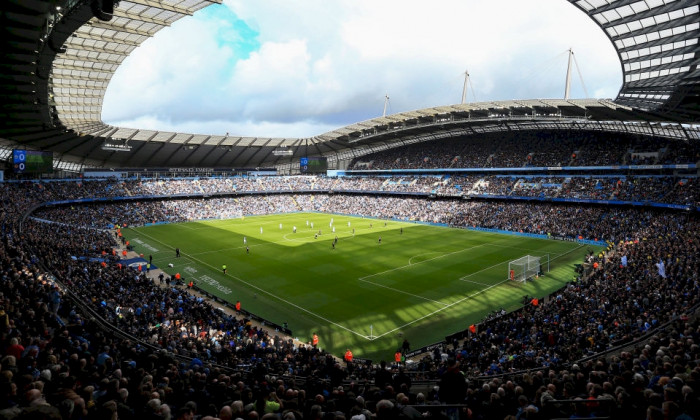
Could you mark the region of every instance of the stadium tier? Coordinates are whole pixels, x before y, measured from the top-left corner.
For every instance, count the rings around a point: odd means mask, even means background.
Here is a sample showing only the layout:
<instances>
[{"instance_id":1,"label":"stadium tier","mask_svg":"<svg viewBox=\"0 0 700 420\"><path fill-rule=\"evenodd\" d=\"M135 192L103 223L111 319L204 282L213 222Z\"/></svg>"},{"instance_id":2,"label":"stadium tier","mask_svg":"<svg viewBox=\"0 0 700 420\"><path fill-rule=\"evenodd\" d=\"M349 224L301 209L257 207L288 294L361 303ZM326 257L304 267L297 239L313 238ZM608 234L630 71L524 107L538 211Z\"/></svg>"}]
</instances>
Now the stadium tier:
<instances>
[{"instance_id":1,"label":"stadium tier","mask_svg":"<svg viewBox=\"0 0 700 420\"><path fill-rule=\"evenodd\" d=\"M286 378L297 381L322 380L316 386L332 390L349 381L377 386L352 392L392 399L380 385L382 367L359 360L340 368L331 355L307 343L291 340L281 332L253 326L247 317L215 309L223 301L198 295L168 276L166 288L142 269L129 268L114 248L121 249L113 230L104 230L118 221L133 226L213 217L253 221L255 215L271 214L274 222L264 233L272 235L283 213L320 215L319 208L336 215L335 224L347 230L342 214L363 214L373 218L374 230L401 221L444 221L447 216L454 227L488 226L498 213L511 215L502 229L533 234L534 219L572 225L555 233L575 241L574 227L588 226L590 230L577 232L609 241L605 250L588 254L580 263L586 267L559 290L545 296L531 292L515 310L492 309L474 327L475 333L455 334L442 343L417 354L404 349L411 360L387 365L388 377L412 381L425 388L424 398L439 399L423 381L439 381L441 371L455 359L475 392L485 386L508 389L503 373L515 374L515 384L523 383L525 369L533 369L540 382L566 386L574 362L579 362L575 372L602 371L600 375L614 375L626 360L632 373L642 361L619 348L639 340L660 354L671 345L685 347L696 330L692 315L698 300L693 272L697 269L697 215L651 208L593 207L578 204L467 202L461 199L411 198L372 193L360 196L344 194L339 187L335 193L280 194L283 185L312 182L312 178L286 177L262 177L254 180L242 178L71 181L55 182L7 182L3 184L5 237L24 239L5 241L6 282L11 280L10 272L24 273L14 277L37 288L37 308L54 332L69 337L102 336L63 354L80 356L95 349L108 361L107 370L119 368L129 375L138 374L130 366L141 366L162 347L162 363L180 367L174 381L186 381L188 370L213 387L212 369L229 382L255 383L255 375L276 375L286 393ZM62 360L51 366L44 358L56 352L52 339L43 357L19 354L15 363L34 363L59 376ZM231 196L231 186L242 187L231 197L173 199L181 195L191 195L204 184L211 195L219 186ZM4 297L12 318L27 315L16 304L25 286ZM32 328L27 335L13 336L26 349L43 340ZM99 323L119 328L121 336L105 339ZM133 190L153 197L126 203L120 201ZM167 258L142 244L134 244L138 250L155 254L154 266ZM161 400L177 407L177 401L196 398L178 394L178 398L165 396ZM52 203L39 209L20 225L23 215L40 203ZM617 365L598 355L613 348ZM366 183L372 189L378 181L351 179L353 187ZM651 371L663 368L663 356L655 356ZM59 392L62 381L47 383L53 394ZM313 183L334 182L338 187L338 180L319 177ZM404 337L420 345L418 332ZM411 389L390 379L397 391ZM253 246L258 239L250 233L246 243ZM408 239L411 228L405 227L399 234ZM580 394L572 380L568 393ZM554 399L566 398L555 390L549 391ZM675 363L692 368L681 356ZM469 219L458 218L460 205ZM565 413L572 409L559 404L556 409ZM634 391L622 384L617 393ZM280 365L275 360L285 354L287 362ZM621 408L610 406L601 413L609 413ZM554 377L541 367L558 372ZM299 234L307 228L299 222ZM388 234L381 246L389 245ZM58 196L68 203L57 204ZM421 206L429 211L415 213ZM185 278L196 274L183 272Z\"/></svg>"},{"instance_id":2,"label":"stadium tier","mask_svg":"<svg viewBox=\"0 0 700 420\"><path fill-rule=\"evenodd\" d=\"M101 121L103 97L111 77L132 51L160 30L221 0L6 0L0 6L4 53L1 67L0 190L0 419L160 419L335 420L589 418L612 419L700 419L700 222L698 68L698 6L696 1L568 0L606 33L619 57L624 80L616 99L532 99L455 104L385 115L303 139L178 133L112 126Z\"/></svg>"}]
</instances>

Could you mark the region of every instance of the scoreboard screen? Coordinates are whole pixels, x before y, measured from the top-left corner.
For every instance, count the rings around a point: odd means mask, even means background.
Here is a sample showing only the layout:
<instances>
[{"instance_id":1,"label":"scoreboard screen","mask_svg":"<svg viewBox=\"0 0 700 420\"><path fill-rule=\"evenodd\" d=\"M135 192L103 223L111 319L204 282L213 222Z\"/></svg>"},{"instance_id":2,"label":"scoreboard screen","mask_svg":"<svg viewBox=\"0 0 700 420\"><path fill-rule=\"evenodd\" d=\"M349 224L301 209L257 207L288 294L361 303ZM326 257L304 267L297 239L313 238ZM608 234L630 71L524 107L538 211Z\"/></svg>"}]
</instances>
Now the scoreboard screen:
<instances>
[{"instance_id":1,"label":"scoreboard screen","mask_svg":"<svg viewBox=\"0 0 700 420\"><path fill-rule=\"evenodd\" d=\"M15 173L49 173L53 171L53 153L40 151L31 150L13 149L13 169Z\"/></svg>"},{"instance_id":2,"label":"scoreboard screen","mask_svg":"<svg viewBox=\"0 0 700 420\"><path fill-rule=\"evenodd\" d=\"M321 173L326 174L328 167L327 158L323 157L301 157L300 160L300 173Z\"/></svg>"}]
</instances>

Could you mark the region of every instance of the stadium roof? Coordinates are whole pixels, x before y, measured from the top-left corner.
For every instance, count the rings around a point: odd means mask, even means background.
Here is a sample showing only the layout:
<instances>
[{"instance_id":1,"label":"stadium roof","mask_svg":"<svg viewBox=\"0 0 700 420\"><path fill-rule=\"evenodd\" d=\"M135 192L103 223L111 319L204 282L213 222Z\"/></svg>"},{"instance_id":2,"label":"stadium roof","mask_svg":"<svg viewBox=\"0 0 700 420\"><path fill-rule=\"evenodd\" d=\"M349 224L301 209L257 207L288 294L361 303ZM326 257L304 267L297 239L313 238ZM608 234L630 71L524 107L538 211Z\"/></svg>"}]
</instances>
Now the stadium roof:
<instances>
[{"instance_id":1,"label":"stadium roof","mask_svg":"<svg viewBox=\"0 0 700 420\"><path fill-rule=\"evenodd\" d=\"M582 10L602 28L613 43L621 62L624 82L615 102L645 110L652 111L665 118L678 121L698 121L700 110L698 103L700 75L698 39L700 35L700 6L697 0L567 0Z\"/></svg>"},{"instance_id":2,"label":"stadium roof","mask_svg":"<svg viewBox=\"0 0 700 420\"><path fill-rule=\"evenodd\" d=\"M6 157L10 148L19 145L53 151L61 169L78 170L85 166L219 166L248 167L282 165L304 155L329 155L331 161L356 156L400 144L488 131L530 129L597 129L697 139L697 130L670 123L695 123L700 119L698 58L700 29L699 7L697 0L568 0L586 13L605 31L617 50L623 70L624 82L616 100L517 100L445 106L407 112L361 122L310 138L267 138L178 133L115 127L101 122L103 97L110 79L123 60L141 43L175 21L220 0L120 0L111 11L112 0L4 0L0 6L0 16L6 53L0 66L0 94L2 98L0 135L6 146L0 146L0 158ZM272 152L282 148L292 149L292 156ZM131 152L115 151L126 144Z\"/></svg>"}]
</instances>

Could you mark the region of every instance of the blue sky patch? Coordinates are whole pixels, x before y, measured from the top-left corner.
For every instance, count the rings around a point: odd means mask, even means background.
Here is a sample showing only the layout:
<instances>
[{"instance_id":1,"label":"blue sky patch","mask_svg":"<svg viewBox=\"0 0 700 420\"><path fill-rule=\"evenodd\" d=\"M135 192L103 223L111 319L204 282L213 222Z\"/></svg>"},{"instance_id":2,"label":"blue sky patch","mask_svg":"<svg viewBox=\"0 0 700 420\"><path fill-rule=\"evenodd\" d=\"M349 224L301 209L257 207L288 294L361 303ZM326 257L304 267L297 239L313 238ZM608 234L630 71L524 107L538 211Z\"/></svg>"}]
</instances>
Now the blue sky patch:
<instances>
[{"instance_id":1,"label":"blue sky patch","mask_svg":"<svg viewBox=\"0 0 700 420\"><path fill-rule=\"evenodd\" d=\"M241 19L229 8L221 4L215 4L196 13L195 17L203 21L208 22L217 26L217 42L219 46L230 47L234 53L235 61L248 58L252 52L259 50L261 45L258 38L259 32L251 28L245 21Z\"/></svg>"}]
</instances>

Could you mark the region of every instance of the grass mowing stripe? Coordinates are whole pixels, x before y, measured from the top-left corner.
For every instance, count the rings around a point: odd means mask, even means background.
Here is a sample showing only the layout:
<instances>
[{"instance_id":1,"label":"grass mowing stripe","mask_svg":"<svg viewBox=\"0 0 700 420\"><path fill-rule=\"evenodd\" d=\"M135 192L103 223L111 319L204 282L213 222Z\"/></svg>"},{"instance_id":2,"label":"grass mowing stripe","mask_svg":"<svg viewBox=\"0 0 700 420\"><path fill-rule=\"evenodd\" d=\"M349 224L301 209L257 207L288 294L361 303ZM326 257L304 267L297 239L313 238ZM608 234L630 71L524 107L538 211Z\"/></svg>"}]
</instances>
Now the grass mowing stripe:
<instances>
[{"instance_id":1,"label":"grass mowing stripe","mask_svg":"<svg viewBox=\"0 0 700 420\"><path fill-rule=\"evenodd\" d=\"M389 290L415 297L424 300L432 302L444 306L448 306L448 304L438 301L425 297L417 295L407 292L391 287L376 283L370 281L363 278L358 278L357 281L365 282L374 286L379 287L385 288Z\"/></svg>"},{"instance_id":2,"label":"grass mowing stripe","mask_svg":"<svg viewBox=\"0 0 700 420\"><path fill-rule=\"evenodd\" d=\"M376 336L375 339L380 338L383 336L399 330L414 323L427 318L441 312L466 300L477 296L497 286L499 286L509 281L507 279L498 283L490 285L478 291L471 295L465 297L444 307L434 311L422 317L403 325L396 328L383 334ZM578 244L581 246L572 249L562 254L556 256L552 259L558 258L568 254L581 247L582 245ZM499 265L505 264L502 262L489 267L479 271L484 271ZM475 282L471 282L477 284L484 285L483 284Z\"/></svg>"},{"instance_id":3,"label":"grass mowing stripe","mask_svg":"<svg viewBox=\"0 0 700 420\"><path fill-rule=\"evenodd\" d=\"M291 239L287 237L294 234L285 234L283 237L284 241L267 241L264 243L253 245L248 245L250 247L259 247L272 244L280 244L286 242L299 242L306 243L305 238L311 238L315 235L301 236ZM236 246L238 247L223 248L195 253L191 253L188 255L203 255L221 252L224 251L238 250L245 249L247 245ZM351 231L346 231L344 232L336 232L339 234L351 235ZM340 237L339 241L351 239L346 237L342 239ZM202 230L203 228L198 229L191 229L194 230Z\"/></svg>"},{"instance_id":4,"label":"grass mowing stripe","mask_svg":"<svg viewBox=\"0 0 700 420\"><path fill-rule=\"evenodd\" d=\"M282 215L247 216L243 219L215 220L188 223L188 229L179 229L180 224L154 226L140 229L160 243L176 245L188 256L179 261L165 251L153 260L157 265L176 264L169 271L185 269L204 290L232 302L240 299L247 310L279 324L287 321L297 337L310 337L313 331L318 333L324 349L340 356L349 347L359 357L389 361L405 337L415 347L430 344L481 320L496 308L516 309L522 305L522 295L544 296L564 286L574 272L574 265L581 261L586 250L569 242L531 238L465 229L454 229L403 222L387 221L321 213L291 213ZM536 255L550 254L552 269L546 276L525 284L512 284L498 268L525 254ZM339 238L336 249L331 248L333 226ZM225 277L221 275L221 264L227 264L230 270ZM248 240L249 255L241 245L245 236ZM315 229L305 226L305 220L314 223ZM323 234L314 239L321 226ZM292 234L292 226L297 226L297 234ZM131 231L132 237L137 238L139 233ZM551 258L565 253L569 256ZM258 233L261 225L265 234Z\"/></svg>"},{"instance_id":5,"label":"grass mowing stripe","mask_svg":"<svg viewBox=\"0 0 700 420\"><path fill-rule=\"evenodd\" d=\"M340 324L334 322L322 316L312 312L306 309L278 296L233 275L230 275L230 277L246 285L272 297L278 300L296 308L306 313L324 321L334 325L360 337L367 339L368 337L354 331ZM205 262L190 256L184 253L180 254L189 259L216 270L218 269ZM140 233L154 241L158 242L174 250L174 248L141 231Z\"/></svg>"},{"instance_id":6,"label":"grass mowing stripe","mask_svg":"<svg viewBox=\"0 0 700 420\"><path fill-rule=\"evenodd\" d=\"M490 286L490 284L487 284L474 281L470 280L466 280L466 279L461 278L458 280L468 283L470 283L482 286ZM501 263L497 264L500 265L500 264Z\"/></svg>"},{"instance_id":7,"label":"grass mowing stripe","mask_svg":"<svg viewBox=\"0 0 700 420\"><path fill-rule=\"evenodd\" d=\"M466 251L471 250L485 245L487 244L480 244L471 247L444 254L415 263L411 263L409 258L409 264L408 264L390 269L380 272L372 274L359 278L359 280L363 281L368 278L378 276L387 273L413 266L438 259L446 257Z\"/></svg>"},{"instance_id":8,"label":"grass mowing stripe","mask_svg":"<svg viewBox=\"0 0 700 420\"><path fill-rule=\"evenodd\" d=\"M508 280L505 280L495 284L489 286L463 298L444 307L434 311L426 315L412 321L404 325L398 327L381 335L375 338L380 338L385 335L392 333L427 318L439 313L466 300L482 294L490 289L500 285L506 282Z\"/></svg>"},{"instance_id":9,"label":"grass mowing stripe","mask_svg":"<svg viewBox=\"0 0 700 420\"><path fill-rule=\"evenodd\" d=\"M193 256L204 255L208 254L219 253L223 251L241 250L246 249L247 245L243 245L241 246L234 247L228 248L222 248L214 250L204 251L196 253L190 253L189 255ZM264 246L267 244L258 244L254 245L250 245L247 247L254 247L252 248Z\"/></svg>"}]
</instances>

